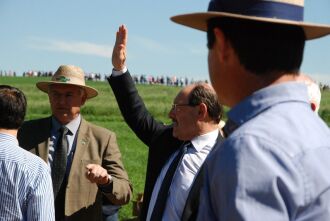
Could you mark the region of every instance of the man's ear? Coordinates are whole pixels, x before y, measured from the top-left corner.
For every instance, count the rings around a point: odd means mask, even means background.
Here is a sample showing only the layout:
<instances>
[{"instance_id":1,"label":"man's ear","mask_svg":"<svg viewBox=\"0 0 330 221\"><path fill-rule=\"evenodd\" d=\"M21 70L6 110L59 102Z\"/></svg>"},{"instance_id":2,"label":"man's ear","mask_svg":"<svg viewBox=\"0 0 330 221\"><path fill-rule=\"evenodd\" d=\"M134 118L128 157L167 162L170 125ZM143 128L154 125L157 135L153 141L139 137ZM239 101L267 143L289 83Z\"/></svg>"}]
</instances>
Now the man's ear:
<instances>
[{"instance_id":1,"label":"man's ear","mask_svg":"<svg viewBox=\"0 0 330 221\"><path fill-rule=\"evenodd\" d=\"M199 108L198 117L199 120L205 120L203 119L207 118L208 112L206 111L208 111L207 107L204 103L200 103L202 104L199 104Z\"/></svg>"},{"instance_id":2,"label":"man's ear","mask_svg":"<svg viewBox=\"0 0 330 221\"><path fill-rule=\"evenodd\" d=\"M223 61L227 59L231 48L230 42L227 39L223 32L220 28L214 28L215 42L214 46L216 50L218 50L220 58Z\"/></svg>"},{"instance_id":3,"label":"man's ear","mask_svg":"<svg viewBox=\"0 0 330 221\"><path fill-rule=\"evenodd\" d=\"M81 100L81 105L82 107L85 103L87 99L87 93L83 93Z\"/></svg>"}]
</instances>

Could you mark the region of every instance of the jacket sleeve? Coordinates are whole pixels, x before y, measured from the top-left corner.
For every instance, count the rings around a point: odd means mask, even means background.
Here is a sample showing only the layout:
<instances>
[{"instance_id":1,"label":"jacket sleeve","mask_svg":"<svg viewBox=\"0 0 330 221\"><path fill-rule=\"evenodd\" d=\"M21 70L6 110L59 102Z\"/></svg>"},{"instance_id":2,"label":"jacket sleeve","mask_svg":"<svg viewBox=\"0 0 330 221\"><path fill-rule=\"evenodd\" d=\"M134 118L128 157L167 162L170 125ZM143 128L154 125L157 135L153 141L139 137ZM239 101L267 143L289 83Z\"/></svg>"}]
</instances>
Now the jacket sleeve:
<instances>
[{"instance_id":1,"label":"jacket sleeve","mask_svg":"<svg viewBox=\"0 0 330 221\"><path fill-rule=\"evenodd\" d=\"M108 79L110 85L113 91L115 96L121 112L126 122L129 126L140 139L148 146L152 143L154 139L157 139L160 134L168 127L161 123L156 121L152 115L148 112L142 99L139 95L134 83L128 71L121 75L115 77L111 76Z\"/></svg>"},{"instance_id":2,"label":"jacket sleeve","mask_svg":"<svg viewBox=\"0 0 330 221\"><path fill-rule=\"evenodd\" d=\"M110 132L108 142L103 156L102 165L112 177L112 181L109 188L100 188L104 195L109 199L112 204L116 205L120 205L127 204L130 200L132 196L132 186L129 180L128 175L126 171L122 162L121 155L117 142L115 133Z\"/></svg>"}]
</instances>

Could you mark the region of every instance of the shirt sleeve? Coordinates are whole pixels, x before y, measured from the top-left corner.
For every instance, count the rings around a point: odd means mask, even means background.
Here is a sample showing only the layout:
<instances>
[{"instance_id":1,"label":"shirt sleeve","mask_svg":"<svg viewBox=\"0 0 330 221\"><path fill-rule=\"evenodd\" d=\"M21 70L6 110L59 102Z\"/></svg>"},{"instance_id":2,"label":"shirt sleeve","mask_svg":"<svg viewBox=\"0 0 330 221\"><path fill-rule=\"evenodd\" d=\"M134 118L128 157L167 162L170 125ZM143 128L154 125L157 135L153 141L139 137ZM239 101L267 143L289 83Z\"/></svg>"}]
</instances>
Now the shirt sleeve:
<instances>
[{"instance_id":1,"label":"shirt sleeve","mask_svg":"<svg viewBox=\"0 0 330 221\"><path fill-rule=\"evenodd\" d=\"M109 135L109 139L105 149L106 150L103 157L102 167L106 169L107 173L111 175L111 182L107 185L98 185L103 194L110 200L112 204L117 205L122 205L127 204L130 200L132 196L132 186L129 180L128 175L124 167L123 163L121 159L121 153L119 149L117 141L116 134L111 132Z\"/></svg>"},{"instance_id":2,"label":"shirt sleeve","mask_svg":"<svg viewBox=\"0 0 330 221\"><path fill-rule=\"evenodd\" d=\"M44 167L40 167L35 179L31 184L28 198L27 207L27 220L30 221L55 221L54 205L54 201L52 184L51 177L48 170L45 164Z\"/></svg>"},{"instance_id":3,"label":"shirt sleeve","mask_svg":"<svg viewBox=\"0 0 330 221\"><path fill-rule=\"evenodd\" d=\"M201 201L199 211L198 220L249 220L260 221L291 220L292 212L297 212L296 205L304 201L303 197L304 191L303 180L299 170L299 167L292 158L274 147L277 145L253 136L242 136L226 140L223 146L218 147L207 160L206 164L205 183L201 193Z\"/></svg>"},{"instance_id":4,"label":"shirt sleeve","mask_svg":"<svg viewBox=\"0 0 330 221\"><path fill-rule=\"evenodd\" d=\"M127 70L128 70L126 66L123 66L125 67L121 70L117 70L113 69L112 72L111 76L112 75L114 77L118 76L127 72Z\"/></svg>"}]
</instances>

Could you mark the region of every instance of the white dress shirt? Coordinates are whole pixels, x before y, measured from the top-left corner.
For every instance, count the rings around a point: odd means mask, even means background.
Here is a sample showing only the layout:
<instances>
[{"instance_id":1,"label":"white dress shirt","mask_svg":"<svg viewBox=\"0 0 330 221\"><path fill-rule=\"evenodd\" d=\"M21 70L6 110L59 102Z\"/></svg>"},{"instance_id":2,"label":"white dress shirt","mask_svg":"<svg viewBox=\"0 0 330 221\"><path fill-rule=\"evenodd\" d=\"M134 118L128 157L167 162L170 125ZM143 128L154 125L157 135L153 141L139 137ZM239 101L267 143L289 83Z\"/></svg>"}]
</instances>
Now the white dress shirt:
<instances>
[{"instance_id":1,"label":"white dress shirt","mask_svg":"<svg viewBox=\"0 0 330 221\"><path fill-rule=\"evenodd\" d=\"M215 130L197 137L196 137L191 140L193 147L188 149L181 162L177 168L172 181L169 191L169 193L162 220L172 220L170 221L180 220L190 189L195 178L200 168L204 162L208 154L212 149L216 141L219 134L219 130ZM147 217L147 221L149 221L162 183L168 169L173 160L178 153L177 150L170 158L166 164L163 168L155 184L152 194L149 206Z\"/></svg>"}]
</instances>

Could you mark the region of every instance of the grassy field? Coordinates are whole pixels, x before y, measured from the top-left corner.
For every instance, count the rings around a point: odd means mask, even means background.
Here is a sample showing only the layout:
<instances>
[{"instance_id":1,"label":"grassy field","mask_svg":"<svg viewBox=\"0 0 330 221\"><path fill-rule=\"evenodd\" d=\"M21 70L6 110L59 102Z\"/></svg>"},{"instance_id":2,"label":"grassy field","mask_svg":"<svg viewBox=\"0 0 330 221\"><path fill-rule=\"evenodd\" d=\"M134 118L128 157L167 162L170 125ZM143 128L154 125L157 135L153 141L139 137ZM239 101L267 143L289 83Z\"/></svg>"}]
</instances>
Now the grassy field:
<instances>
[{"instance_id":1,"label":"grassy field","mask_svg":"<svg viewBox=\"0 0 330 221\"><path fill-rule=\"evenodd\" d=\"M116 133L124 164L134 188L134 200L138 193L143 192L145 173L147 158L147 148L132 132L123 120L111 89L107 82L87 82L88 85L97 88L99 92L99 96L88 101L82 110L84 118L100 126L110 129ZM35 82L43 80L48 80L49 78L0 77L0 84L6 84L20 88L26 94L28 101L28 111L26 119L34 119L50 115L48 96L44 93L40 91L35 87ZM173 99L180 89L179 87L175 87L156 85L137 85L140 94L149 110L157 120L167 123L169 123L167 115L171 106ZM330 127L330 91L322 92L322 100L319 114L327 123ZM132 217L132 202L120 211L120 220Z\"/></svg>"}]
</instances>

